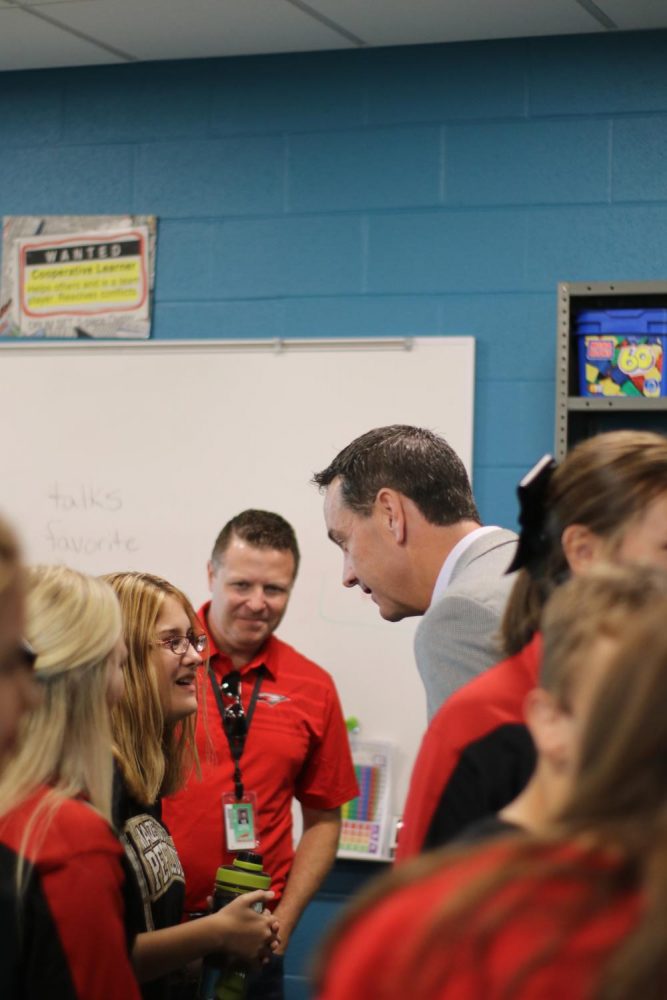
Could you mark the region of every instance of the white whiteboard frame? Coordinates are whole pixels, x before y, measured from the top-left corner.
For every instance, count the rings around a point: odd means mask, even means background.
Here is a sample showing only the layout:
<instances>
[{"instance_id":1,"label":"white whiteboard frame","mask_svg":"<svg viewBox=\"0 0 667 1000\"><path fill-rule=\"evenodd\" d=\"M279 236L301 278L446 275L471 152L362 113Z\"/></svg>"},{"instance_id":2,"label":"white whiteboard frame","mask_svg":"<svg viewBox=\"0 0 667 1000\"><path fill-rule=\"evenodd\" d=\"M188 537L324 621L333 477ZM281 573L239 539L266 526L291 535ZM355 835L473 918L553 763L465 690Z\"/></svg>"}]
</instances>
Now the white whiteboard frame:
<instances>
[{"instance_id":1,"label":"white whiteboard frame","mask_svg":"<svg viewBox=\"0 0 667 1000\"><path fill-rule=\"evenodd\" d=\"M131 341L127 340L95 340L86 338L66 340L43 338L22 338L0 341L0 350L19 351L64 351L83 352L92 351L110 353L129 350L133 352L160 351L189 353L197 350L206 353L212 350L225 352L256 353L271 351L275 353L309 351L316 349L340 351L361 350L411 350L417 338L408 337L374 338L265 338L249 340L175 339ZM443 339L454 341L467 338L448 337Z\"/></svg>"},{"instance_id":2,"label":"white whiteboard frame","mask_svg":"<svg viewBox=\"0 0 667 1000\"><path fill-rule=\"evenodd\" d=\"M375 607L357 591L350 593L341 588L341 555L326 539L321 511L322 499L308 481L314 469L322 468L352 437L384 422L422 423L446 434L471 473L474 396L474 339L467 337L435 337L227 340L71 341L27 340L7 341L0 344L0 380L12 356L30 358L154 358L158 365L161 358L187 359L223 356L295 357L306 354L354 356L366 352L397 355L391 369L400 366L400 355L418 364L420 350L433 351L445 366L464 363L455 375L432 362L427 373L432 385L427 419L376 419L346 431L334 446L323 438L311 460L305 462L298 479L299 496L306 499L317 536L312 543L299 520L269 498L250 504L278 510L294 522L302 547L303 563L287 615L278 634L330 670L336 679L345 713L361 719L363 739L393 742L396 746L394 811L399 813L412 764L425 724L424 695L412 654L412 638L417 618L394 624L382 622ZM110 566L106 569L139 568L164 574L188 592L196 605L206 598L205 564L214 536L208 528L204 539L193 542L190 572L182 574L164 566L142 565ZM461 448L437 416L447 412L449 394L458 393L465 399L465 411L454 415L465 431L466 447ZM22 411L36 412L45 393L26 388L17 398L11 420L20 438ZM192 395L193 451L199 434L196 411L196 385L181 385L178 391ZM161 487L165 497L174 497L189 484L184 472L182 486L166 477ZM215 530L243 507L222 501ZM192 492L193 534L198 530L196 491ZM16 458L3 466L21 476L21 463ZM378 676L376 659L386 658L387 671ZM312 576L312 559L321 567L319 579ZM359 649L358 664L350 665L354 649ZM0 490L0 510L7 512L7 505ZM216 487L207 473L205 489ZM110 412L109 421L123 418ZM76 558L61 558L77 566ZM187 457L181 450L178 456L184 463ZM0 414L7 403L0 398ZM85 415L80 426L86 434ZM325 639L325 630L336 639ZM349 652L340 661L341 649ZM141 447L151 450L150 440ZM153 427L149 415L145 426ZM11 475L5 487L11 489Z\"/></svg>"}]
</instances>

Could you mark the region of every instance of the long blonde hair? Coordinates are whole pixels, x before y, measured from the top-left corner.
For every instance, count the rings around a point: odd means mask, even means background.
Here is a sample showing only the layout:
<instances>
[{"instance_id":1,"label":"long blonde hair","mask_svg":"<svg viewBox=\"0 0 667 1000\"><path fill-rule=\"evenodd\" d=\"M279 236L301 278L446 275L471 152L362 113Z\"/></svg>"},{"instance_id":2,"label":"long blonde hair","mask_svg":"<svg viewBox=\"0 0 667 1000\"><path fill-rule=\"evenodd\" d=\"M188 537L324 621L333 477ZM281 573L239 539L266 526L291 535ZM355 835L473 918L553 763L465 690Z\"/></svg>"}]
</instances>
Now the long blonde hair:
<instances>
[{"instance_id":1,"label":"long blonde hair","mask_svg":"<svg viewBox=\"0 0 667 1000\"><path fill-rule=\"evenodd\" d=\"M125 640L128 652L123 699L112 710L112 725L115 753L130 791L135 798L147 805L154 803L159 796L173 793L182 786L187 769L196 757L194 736L195 728L194 715L174 724L165 720L157 675L152 663L151 644L154 638L156 623L165 600L173 596L181 605L195 630L202 630L195 612L185 594L163 579L147 573L126 572L112 574L105 577L117 595L121 606Z\"/></svg>"},{"instance_id":2,"label":"long blonde hair","mask_svg":"<svg viewBox=\"0 0 667 1000\"><path fill-rule=\"evenodd\" d=\"M40 566L27 571L27 594L26 637L36 653L35 674L43 688L43 699L21 722L17 751L9 761L0 779L0 816L19 804L45 784L52 788L33 817L22 846L23 851L30 836L43 836L49 816L63 798L83 797L109 821L111 814L112 755L107 693L107 660L121 633L120 608L111 588L102 581L62 566Z\"/></svg>"}]
</instances>

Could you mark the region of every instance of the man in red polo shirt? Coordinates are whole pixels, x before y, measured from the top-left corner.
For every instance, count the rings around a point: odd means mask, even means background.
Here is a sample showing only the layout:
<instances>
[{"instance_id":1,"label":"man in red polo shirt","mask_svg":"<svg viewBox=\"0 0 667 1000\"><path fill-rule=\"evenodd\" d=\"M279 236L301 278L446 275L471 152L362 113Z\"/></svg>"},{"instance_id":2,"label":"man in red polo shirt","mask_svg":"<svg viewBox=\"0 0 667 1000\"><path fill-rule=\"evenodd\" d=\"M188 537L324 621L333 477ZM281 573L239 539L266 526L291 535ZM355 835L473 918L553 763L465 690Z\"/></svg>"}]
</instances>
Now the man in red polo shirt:
<instances>
[{"instance_id":1,"label":"man in red polo shirt","mask_svg":"<svg viewBox=\"0 0 667 1000\"><path fill-rule=\"evenodd\" d=\"M341 806L358 794L345 724L333 680L324 670L273 635L286 610L298 566L299 550L293 529L279 514L247 509L227 523L216 540L208 567L211 600L198 612L209 638L209 670L205 682L206 707L198 713L197 741L203 779L192 775L185 789L163 802L164 818L175 841L186 875L186 910L205 910L218 864L230 864L237 850L256 849L263 857L264 868L271 874L283 953L302 912L334 862L339 835ZM282 971L279 967L266 972L251 988L250 997L281 997ZM295 852L292 835L292 798L299 800L303 816L303 833Z\"/></svg>"}]
</instances>

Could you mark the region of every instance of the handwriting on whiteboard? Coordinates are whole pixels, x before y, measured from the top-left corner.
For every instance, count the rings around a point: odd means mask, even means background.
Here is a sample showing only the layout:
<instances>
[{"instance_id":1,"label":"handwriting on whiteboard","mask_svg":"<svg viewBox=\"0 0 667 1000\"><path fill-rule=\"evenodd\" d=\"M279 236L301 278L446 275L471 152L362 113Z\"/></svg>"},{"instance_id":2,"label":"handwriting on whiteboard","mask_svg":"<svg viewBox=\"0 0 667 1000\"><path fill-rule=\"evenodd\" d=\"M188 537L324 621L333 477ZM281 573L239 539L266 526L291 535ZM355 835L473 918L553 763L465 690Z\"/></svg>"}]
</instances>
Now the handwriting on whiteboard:
<instances>
[{"instance_id":1,"label":"handwriting on whiteboard","mask_svg":"<svg viewBox=\"0 0 667 1000\"><path fill-rule=\"evenodd\" d=\"M56 511L63 512L98 510L113 512L120 510L123 506L121 492L117 489L104 489L90 485L77 487L73 490L67 491L61 488L56 482L48 495L48 499Z\"/></svg>"},{"instance_id":2,"label":"handwriting on whiteboard","mask_svg":"<svg viewBox=\"0 0 667 1000\"><path fill-rule=\"evenodd\" d=\"M136 537L113 524L113 516L123 509L123 497L120 489L102 487L91 484L64 487L55 482L47 494L48 508L55 515L47 521L43 536L50 554L61 557L69 555L88 556L100 553L135 553L140 547Z\"/></svg>"}]
</instances>

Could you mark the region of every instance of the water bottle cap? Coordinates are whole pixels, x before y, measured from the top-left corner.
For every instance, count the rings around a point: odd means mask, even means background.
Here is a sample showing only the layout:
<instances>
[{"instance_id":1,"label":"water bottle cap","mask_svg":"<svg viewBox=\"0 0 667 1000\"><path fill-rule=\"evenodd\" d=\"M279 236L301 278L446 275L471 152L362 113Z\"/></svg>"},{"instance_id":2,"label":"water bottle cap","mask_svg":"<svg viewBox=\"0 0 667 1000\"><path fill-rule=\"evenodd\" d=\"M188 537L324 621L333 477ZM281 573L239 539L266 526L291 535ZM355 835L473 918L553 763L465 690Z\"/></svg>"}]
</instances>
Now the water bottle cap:
<instances>
[{"instance_id":1,"label":"water bottle cap","mask_svg":"<svg viewBox=\"0 0 667 1000\"><path fill-rule=\"evenodd\" d=\"M216 874L216 885L222 888L227 888L233 892L241 892L262 889L269 890L272 876L258 869L245 870L234 862L233 865L219 867Z\"/></svg>"},{"instance_id":2,"label":"water bottle cap","mask_svg":"<svg viewBox=\"0 0 667 1000\"><path fill-rule=\"evenodd\" d=\"M236 854L232 865L251 871L257 871L261 872L263 867L263 859L261 854L249 851L241 851Z\"/></svg>"}]
</instances>

